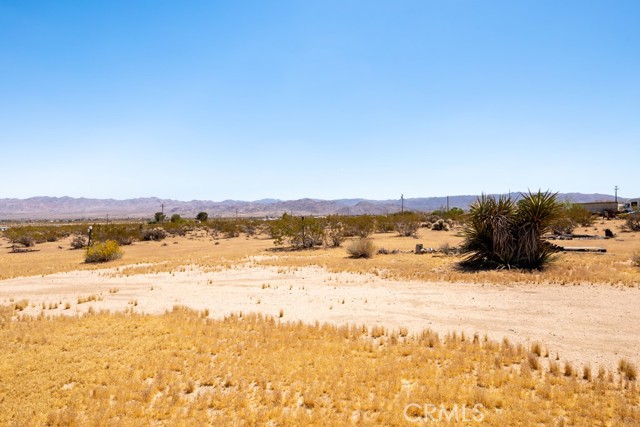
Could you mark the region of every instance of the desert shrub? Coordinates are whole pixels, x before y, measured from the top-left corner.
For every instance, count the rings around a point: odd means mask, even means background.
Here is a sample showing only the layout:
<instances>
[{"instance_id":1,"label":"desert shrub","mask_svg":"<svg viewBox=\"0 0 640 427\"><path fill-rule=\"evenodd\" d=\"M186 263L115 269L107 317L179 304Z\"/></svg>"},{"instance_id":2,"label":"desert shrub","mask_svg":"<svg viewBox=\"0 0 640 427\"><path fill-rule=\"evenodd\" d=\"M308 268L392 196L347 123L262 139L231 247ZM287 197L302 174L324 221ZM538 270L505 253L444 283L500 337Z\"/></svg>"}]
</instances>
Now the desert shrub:
<instances>
[{"instance_id":1,"label":"desert shrub","mask_svg":"<svg viewBox=\"0 0 640 427\"><path fill-rule=\"evenodd\" d=\"M160 228L154 228L150 229L143 229L141 232L141 236L143 240L148 241L157 241L162 240L167 237L166 236L167 234L164 229Z\"/></svg>"},{"instance_id":2,"label":"desert shrub","mask_svg":"<svg viewBox=\"0 0 640 427\"><path fill-rule=\"evenodd\" d=\"M173 214L170 218L170 222L175 223L181 222L182 218L181 219L181 215L177 214Z\"/></svg>"},{"instance_id":3,"label":"desert shrub","mask_svg":"<svg viewBox=\"0 0 640 427\"><path fill-rule=\"evenodd\" d=\"M572 234L577 226L587 227L593 225L593 217L590 211L589 211L580 204L570 203L565 203L558 216L552 223L551 230L555 235Z\"/></svg>"},{"instance_id":4,"label":"desert shrub","mask_svg":"<svg viewBox=\"0 0 640 427\"><path fill-rule=\"evenodd\" d=\"M166 219L166 215L162 212L156 212L154 215L154 220L153 218L152 222L157 223L162 223Z\"/></svg>"},{"instance_id":5,"label":"desert shrub","mask_svg":"<svg viewBox=\"0 0 640 427\"><path fill-rule=\"evenodd\" d=\"M564 215L568 218L574 223L583 227L587 227L592 225L594 220L593 214L583 206L579 204L572 203L565 206L565 210Z\"/></svg>"},{"instance_id":6,"label":"desert shrub","mask_svg":"<svg viewBox=\"0 0 640 427\"><path fill-rule=\"evenodd\" d=\"M215 238L219 234L223 234L225 238L232 238L240 236L240 223L235 220L217 218L210 222L211 231Z\"/></svg>"},{"instance_id":7,"label":"desert shrub","mask_svg":"<svg viewBox=\"0 0 640 427\"><path fill-rule=\"evenodd\" d=\"M281 246L288 243L293 248L310 248L317 245L321 245L325 239L325 229L323 220L311 217L296 217L285 213L281 218L270 222L269 227L269 234L274 240L274 245Z\"/></svg>"},{"instance_id":8,"label":"desert shrub","mask_svg":"<svg viewBox=\"0 0 640 427\"><path fill-rule=\"evenodd\" d=\"M394 215L394 230L399 233L400 236L410 237L411 236L416 236L417 231L420 227L422 216L416 213L412 212L405 212Z\"/></svg>"},{"instance_id":9,"label":"desert shrub","mask_svg":"<svg viewBox=\"0 0 640 427\"><path fill-rule=\"evenodd\" d=\"M375 230L380 233L389 233L395 231L395 223L393 215L380 215L375 217Z\"/></svg>"},{"instance_id":10,"label":"desert shrub","mask_svg":"<svg viewBox=\"0 0 640 427\"><path fill-rule=\"evenodd\" d=\"M25 234L16 238L16 239L11 241L14 243L19 244L24 246L25 247L31 247L35 246L36 242L34 238L30 235Z\"/></svg>"},{"instance_id":11,"label":"desert shrub","mask_svg":"<svg viewBox=\"0 0 640 427\"><path fill-rule=\"evenodd\" d=\"M77 235L72 239L71 244L71 248L74 249L80 249L84 248L87 244L87 239L85 236L81 235Z\"/></svg>"},{"instance_id":12,"label":"desert shrub","mask_svg":"<svg viewBox=\"0 0 640 427\"><path fill-rule=\"evenodd\" d=\"M373 243L372 239L364 238L360 238L350 242L346 249L348 254L353 258L372 258L376 251L376 247Z\"/></svg>"},{"instance_id":13,"label":"desert shrub","mask_svg":"<svg viewBox=\"0 0 640 427\"><path fill-rule=\"evenodd\" d=\"M633 255L632 260L632 264L637 267L640 267L640 252L637 252Z\"/></svg>"},{"instance_id":14,"label":"desert shrub","mask_svg":"<svg viewBox=\"0 0 640 427\"><path fill-rule=\"evenodd\" d=\"M464 251L468 254L462 265L475 268L484 267L497 268L541 268L552 260L552 254L556 251L556 247L542 239L542 235L549 231L552 224L561 213L562 206L556 201L557 193L539 193L522 195L522 199L516 204L510 197L502 196L498 198L483 195L471 207L465 229Z\"/></svg>"},{"instance_id":15,"label":"desert shrub","mask_svg":"<svg viewBox=\"0 0 640 427\"><path fill-rule=\"evenodd\" d=\"M331 215L326 218L325 225L325 237L327 246L335 247L339 247L344 242L345 238L345 228L341 216L337 215Z\"/></svg>"},{"instance_id":16,"label":"desert shrub","mask_svg":"<svg viewBox=\"0 0 640 427\"><path fill-rule=\"evenodd\" d=\"M199 212L196 216L196 220L203 222L203 223L207 221L208 219L208 213L206 212Z\"/></svg>"},{"instance_id":17,"label":"desert shrub","mask_svg":"<svg viewBox=\"0 0 640 427\"><path fill-rule=\"evenodd\" d=\"M640 231L640 213L631 213L626 216L626 220L625 225L628 230L633 231Z\"/></svg>"},{"instance_id":18,"label":"desert shrub","mask_svg":"<svg viewBox=\"0 0 640 427\"><path fill-rule=\"evenodd\" d=\"M444 209L431 212L431 216L437 217L436 220L440 218L446 220L450 220L459 223L464 222L465 212L461 209L457 207L453 207L448 210ZM430 222L435 222L432 218Z\"/></svg>"},{"instance_id":19,"label":"desert shrub","mask_svg":"<svg viewBox=\"0 0 640 427\"><path fill-rule=\"evenodd\" d=\"M118 259L122 257L123 253L116 241L112 240L108 240L104 242L98 242L87 248L85 258L85 263L95 263L106 262Z\"/></svg>"},{"instance_id":20,"label":"desert shrub","mask_svg":"<svg viewBox=\"0 0 640 427\"><path fill-rule=\"evenodd\" d=\"M556 235L565 235L572 234L576 226L576 223L566 216L561 216L556 220L552 223L551 228L552 232Z\"/></svg>"},{"instance_id":21,"label":"desert shrub","mask_svg":"<svg viewBox=\"0 0 640 427\"><path fill-rule=\"evenodd\" d=\"M263 221L258 220L254 219L244 219L239 222L238 227L240 231L248 236L255 236L259 234L263 231Z\"/></svg>"},{"instance_id":22,"label":"desert shrub","mask_svg":"<svg viewBox=\"0 0 640 427\"><path fill-rule=\"evenodd\" d=\"M369 236L374 231L375 227L375 220L373 216L369 215L361 215L359 216L350 216L344 218L344 227L345 237L360 237L364 238Z\"/></svg>"},{"instance_id":23,"label":"desert shrub","mask_svg":"<svg viewBox=\"0 0 640 427\"><path fill-rule=\"evenodd\" d=\"M28 225L30 226L22 226L12 227L4 232L5 237L12 243L24 245L28 247L33 246L36 244L47 242L55 242L62 238L70 236L74 232L80 229L81 225L70 225L64 226L56 225L34 226Z\"/></svg>"},{"instance_id":24,"label":"desert shrub","mask_svg":"<svg viewBox=\"0 0 640 427\"><path fill-rule=\"evenodd\" d=\"M435 231L448 231L450 227L449 224L443 219L441 218L432 223L430 228Z\"/></svg>"},{"instance_id":25,"label":"desert shrub","mask_svg":"<svg viewBox=\"0 0 640 427\"><path fill-rule=\"evenodd\" d=\"M93 225L92 236L92 241L99 241L114 240L120 245L130 245L135 241L140 240L140 226L133 224L110 224L106 225L100 224Z\"/></svg>"},{"instance_id":26,"label":"desert shrub","mask_svg":"<svg viewBox=\"0 0 640 427\"><path fill-rule=\"evenodd\" d=\"M625 380L634 381L637 379L637 369L635 365L627 359L624 358L619 361L618 371Z\"/></svg>"}]
</instances>

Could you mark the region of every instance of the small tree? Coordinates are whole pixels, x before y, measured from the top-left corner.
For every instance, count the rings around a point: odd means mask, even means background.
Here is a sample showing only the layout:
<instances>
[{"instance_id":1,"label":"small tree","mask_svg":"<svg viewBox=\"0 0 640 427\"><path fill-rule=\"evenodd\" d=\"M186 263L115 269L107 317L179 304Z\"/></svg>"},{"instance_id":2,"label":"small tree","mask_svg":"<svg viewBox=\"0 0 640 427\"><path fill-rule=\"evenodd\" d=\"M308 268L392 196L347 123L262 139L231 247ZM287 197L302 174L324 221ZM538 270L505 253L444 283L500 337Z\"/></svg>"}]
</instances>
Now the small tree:
<instances>
[{"instance_id":1,"label":"small tree","mask_svg":"<svg viewBox=\"0 0 640 427\"><path fill-rule=\"evenodd\" d=\"M159 223L163 222L166 218L166 216L164 213L160 212L156 212L154 215L154 221L155 223Z\"/></svg>"},{"instance_id":2,"label":"small tree","mask_svg":"<svg viewBox=\"0 0 640 427\"><path fill-rule=\"evenodd\" d=\"M204 223L205 222L208 220L208 213L206 212L200 212L196 215L196 219Z\"/></svg>"},{"instance_id":3,"label":"small tree","mask_svg":"<svg viewBox=\"0 0 640 427\"><path fill-rule=\"evenodd\" d=\"M180 215L178 214L173 214L170 219L170 222L175 223L181 222L182 219Z\"/></svg>"}]
</instances>

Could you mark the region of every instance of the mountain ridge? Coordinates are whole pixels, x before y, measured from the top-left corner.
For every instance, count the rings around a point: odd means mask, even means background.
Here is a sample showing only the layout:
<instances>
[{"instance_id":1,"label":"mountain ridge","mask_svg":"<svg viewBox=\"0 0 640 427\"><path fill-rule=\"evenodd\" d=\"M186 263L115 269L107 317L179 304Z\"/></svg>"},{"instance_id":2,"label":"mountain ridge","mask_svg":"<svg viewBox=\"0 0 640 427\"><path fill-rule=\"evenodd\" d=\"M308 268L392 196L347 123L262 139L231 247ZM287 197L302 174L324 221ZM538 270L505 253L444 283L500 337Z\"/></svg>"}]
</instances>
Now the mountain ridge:
<instances>
[{"instance_id":1,"label":"mountain ridge","mask_svg":"<svg viewBox=\"0 0 640 427\"><path fill-rule=\"evenodd\" d=\"M151 218L154 213L163 210L169 216L176 213L186 217L194 217L198 212L205 211L212 217L232 217L236 216L249 217L280 216L285 212L297 215L319 215L338 214L350 215L394 213L402 210L402 203L400 199L377 200L360 198L349 198L330 200L307 198L292 200L284 200L268 198L253 201L225 200L219 202L208 200L198 200L184 201L154 197L142 197L130 199L98 199L81 197L77 198L66 196L59 197L45 196L37 196L24 199L14 198L0 198L0 219L7 220L80 219L96 219L109 217L113 219L136 218ZM404 210L429 211L455 207L466 209L477 199L478 195L458 195L451 196L404 198ZM559 193L558 198L563 201L580 202L613 201L615 196L605 194ZM521 193L512 191L511 196L517 198ZM621 202L627 199L618 197Z\"/></svg>"}]
</instances>

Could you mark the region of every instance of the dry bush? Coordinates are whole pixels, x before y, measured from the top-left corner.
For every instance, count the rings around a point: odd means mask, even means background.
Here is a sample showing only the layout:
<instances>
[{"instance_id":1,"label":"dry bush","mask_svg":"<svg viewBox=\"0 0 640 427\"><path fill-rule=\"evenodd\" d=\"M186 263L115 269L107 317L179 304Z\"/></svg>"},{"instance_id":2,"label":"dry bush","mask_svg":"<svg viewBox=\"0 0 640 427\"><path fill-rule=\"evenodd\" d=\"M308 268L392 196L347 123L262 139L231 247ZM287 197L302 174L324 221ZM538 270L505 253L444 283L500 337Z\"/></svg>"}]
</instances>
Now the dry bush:
<instances>
[{"instance_id":1,"label":"dry bush","mask_svg":"<svg viewBox=\"0 0 640 427\"><path fill-rule=\"evenodd\" d=\"M106 262L118 259L122 257L123 253L116 241L112 240L108 240L104 242L98 242L87 248L85 259L85 263L97 263Z\"/></svg>"},{"instance_id":2,"label":"dry bush","mask_svg":"<svg viewBox=\"0 0 640 427\"><path fill-rule=\"evenodd\" d=\"M635 381L637 378L637 370L636 366L627 359L625 357L619 361L618 372L626 379L630 381Z\"/></svg>"},{"instance_id":3,"label":"dry bush","mask_svg":"<svg viewBox=\"0 0 640 427\"><path fill-rule=\"evenodd\" d=\"M166 236L167 234L165 230L161 228L155 228L151 229L145 229L141 231L141 235L143 240L148 241L157 241L162 240L167 237Z\"/></svg>"},{"instance_id":4,"label":"dry bush","mask_svg":"<svg viewBox=\"0 0 640 427\"><path fill-rule=\"evenodd\" d=\"M354 240L348 245L346 249L351 258L372 258L376 251L376 247L374 244L372 239L366 238L361 238Z\"/></svg>"},{"instance_id":5,"label":"dry bush","mask_svg":"<svg viewBox=\"0 0 640 427\"><path fill-rule=\"evenodd\" d=\"M640 267L640 252L637 252L636 254L635 252L632 258L632 264L637 267Z\"/></svg>"},{"instance_id":6,"label":"dry bush","mask_svg":"<svg viewBox=\"0 0 640 427\"><path fill-rule=\"evenodd\" d=\"M72 240L70 245L72 249L80 249L84 248L87 244L87 239L85 236L81 235L76 235Z\"/></svg>"},{"instance_id":7,"label":"dry bush","mask_svg":"<svg viewBox=\"0 0 640 427\"><path fill-rule=\"evenodd\" d=\"M640 213L631 213L627 215L625 224L626 228L630 231L640 231Z\"/></svg>"}]
</instances>

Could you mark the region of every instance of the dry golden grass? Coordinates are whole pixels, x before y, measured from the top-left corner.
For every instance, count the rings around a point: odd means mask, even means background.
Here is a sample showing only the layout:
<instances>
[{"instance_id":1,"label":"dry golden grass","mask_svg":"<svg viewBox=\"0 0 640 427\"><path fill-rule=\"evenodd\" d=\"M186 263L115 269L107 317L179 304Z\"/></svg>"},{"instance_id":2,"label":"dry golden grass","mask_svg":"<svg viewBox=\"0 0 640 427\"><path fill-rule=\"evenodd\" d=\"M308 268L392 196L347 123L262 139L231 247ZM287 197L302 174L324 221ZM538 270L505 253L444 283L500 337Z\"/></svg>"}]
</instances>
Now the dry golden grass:
<instances>
[{"instance_id":1,"label":"dry golden grass","mask_svg":"<svg viewBox=\"0 0 640 427\"><path fill-rule=\"evenodd\" d=\"M156 316L133 314L90 314L84 317L28 318L11 319L17 312L6 306L0 316L0 425L245 425L392 426L425 425L423 405L443 405L450 415L455 408L468 410L467 418L482 417L481 424L462 420L460 413L445 425L519 426L556 425L561 422L577 426L610 425L635 426L640 423L640 393L633 380L611 381L612 373L587 381L552 368L531 369L527 358L533 356L522 346L453 334L440 338L430 331L404 337L394 331L365 327L293 324L255 315L233 316L218 320L207 319L205 314L178 307L172 313Z\"/></svg>"},{"instance_id":2,"label":"dry golden grass","mask_svg":"<svg viewBox=\"0 0 640 427\"><path fill-rule=\"evenodd\" d=\"M491 271L463 272L456 266L461 257L439 253L419 255L411 254L417 242L424 244L425 248L456 247L462 242L461 229L457 227L450 231L433 231L425 228L419 229L418 238L400 237L396 233L376 234L371 238L376 247L399 252L378 255L370 259L352 259L345 249L349 241L339 248L320 248L296 251L276 250L271 239L248 237L214 240L203 232L167 239L162 242L137 242L125 248L126 254L122 259L97 266L83 263L83 251L69 250L69 241L39 244L36 251L27 253L10 253L7 240L0 240L5 250L0 252L0 280L14 277L110 267L116 267L122 275L175 271L194 264L205 270L225 268L244 262L282 267L322 266L333 272L343 271L374 274L385 278L438 281L511 284L516 283L533 283L570 285L592 283L636 286L640 281L640 270L633 263L634 255L640 252L640 233L619 233L620 221L606 221L589 228L579 229L575 233L603 235L603 228L612 228L618 235L616 239L557 241L562 246L599 246L607 249L608 253L559 253L556 262L544 271Z\"/></svg>"}]
</instances>

